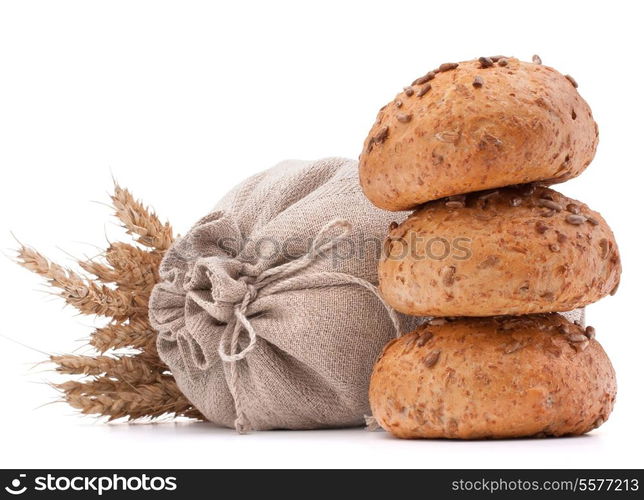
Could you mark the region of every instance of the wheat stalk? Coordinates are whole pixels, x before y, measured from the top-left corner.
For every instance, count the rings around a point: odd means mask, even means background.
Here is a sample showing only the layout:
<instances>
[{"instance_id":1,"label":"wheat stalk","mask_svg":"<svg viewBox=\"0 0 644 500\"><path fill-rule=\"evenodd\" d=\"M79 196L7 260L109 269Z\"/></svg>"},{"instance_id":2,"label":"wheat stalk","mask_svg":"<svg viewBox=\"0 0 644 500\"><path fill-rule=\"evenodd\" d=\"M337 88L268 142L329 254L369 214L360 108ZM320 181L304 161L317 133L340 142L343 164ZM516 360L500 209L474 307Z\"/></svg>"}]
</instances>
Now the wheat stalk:
<instances>
[{"instance_id":1,"label":"wheat stalk","mask_svg":"<svg viewBox=\"0 0 644 500\"><path fill-rule=\"evenodd\" d=\"M127 323L120 322L112 323L104 327L97 328L91 336L89 342L101 355L111 349L121 349L125 348L144 349L151 343L154 343L156 335L149 324L147 318L139 317L132 317Z\"/></svg>"},{"instance_id":2,"label":"wheat stalk","mask_svg":"<svg viewBox=\"0 0 644 500\"><path fill-rule=\"evenodd\" d=\"M153 248L160 251L164 251L168 249L173 241L173 235L171 226L167 222L163 224L155 213L151 211L140 202L136 200L128 190L120 187L117 183L115 186L114 193L111 198L115 211L117 217L129 234L136 235L135 240L142 245Z\"/></svg>"},{"instance_id":3,"label":"wheat stalk","mask_svg":"<svg viewBox=\"0 0 644 500\"><path fill-rule=\"evenodd\" d=\"M160 367L149 363L146 359L139 356L124 355L116 357L102 356L59 355L50 357L51 361L57 365L56 370L62 374L85 375L105 375L109 377L122 380L132 385L146 384L157 380L160 374Z\"/></svg>"},{"instance_id":4,"label":"wheat stalk","mask_svg":"<svg viewBox=\"0 0 644 500\"><path fill-rule=\"evenodd\" d=\"M196 411L179 391L173 378L167 375L161 377L153 383L142 384L135 387L122 381L118 381L103 377L87 382L70 381L56 386L63 392L65 400L73 407L79 410L84 414L91 414L105 416L112 420L126 417L130 420L159 417L166 414L195 417Z\"/></svg>"},{"instance_id":5,"label":"wheat stalk","mask_svg":"<svg viewBox=\"0 0 644 500\"><path fill-rule=\"evenodd\" d=\"M103 284L95 283L84 278L72 270L63 267L51 261L35 250L23 245L18 251L17 260L19 264L33 272L47 279L50 285L58 289L61 297L83 314L110 317L120 320L124 320L133 315L145 313L147 309L147 297L131 292L110 288Z\"/></svg>"},{"instance_id":6,"label":"wheat stalk","mask_svg":"<svg viewBox=\"0 0 644 500\"><path fill-rule=\"evenodd\" d=\"M115 213L124 227L136 242L151 249L146 250L132 244L117 242L110 245L100 260L79 261L79 267L96 279L91 279L51 261L34 249L21 245L16 259L20 265L45 278L64 300L84 314L102 316L110 319L108 325L95 329L88 342L97 352L93 355L58 355L49 357L60 374L85 376L85 380L71 380L54 385L62 394L65 401L82 413L107 417L109 421L122 418L130 420L159 417L163 415L183 416L201 420L205 419L181 393L167 367L159 357L156 347L156 335L147 318L149 297L153 287L159 280L159 268L163 254L174 240L170 223L161 223L158 217L133 197L129 191L116 185L112 200Z\"/></svg>"},{"instance_id":7,"label":"wheat stalk","mask_svg":"<svg viewBox=\"0 0 644 500\"><path fill-rule=\"evenodd\" d=\"M104 283L114 283L120 289L140 292L151 289L158 280L158 270L162 255L158 251L149 252L125 243L113 243L104 254L105 263L93 260L79 262L80 267L87 272L95 276Z\"/></svg>"}]
</instances>

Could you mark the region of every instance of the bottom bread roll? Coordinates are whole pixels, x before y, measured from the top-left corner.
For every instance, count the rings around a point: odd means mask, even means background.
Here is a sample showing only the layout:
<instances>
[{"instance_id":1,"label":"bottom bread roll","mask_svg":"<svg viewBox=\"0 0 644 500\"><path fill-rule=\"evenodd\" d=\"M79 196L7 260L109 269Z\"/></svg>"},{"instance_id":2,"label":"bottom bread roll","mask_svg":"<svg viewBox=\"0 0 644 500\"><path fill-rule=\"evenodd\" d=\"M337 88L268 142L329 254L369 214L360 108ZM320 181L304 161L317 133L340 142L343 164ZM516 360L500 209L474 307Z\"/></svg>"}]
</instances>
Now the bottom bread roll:
<instances>
[{"instance_id":1,"label":"bottom bread roll","mask_svg":"<svg viewBox=\"0 0 644 500\"><path fill-rule=\"evenodd\" d=\"M469 439L558 436L583 434L601 425L612 411L616 394L615 374L610 361L600 344L594 338L594 330L590 327L585 330L557 313L516 317L464 318L452 320L437 319L398 339L391 341L384 349L374 368L371 380L369 395L373 415L381 427L400 438L444 438Z\"/></svg>"}]
</instances>

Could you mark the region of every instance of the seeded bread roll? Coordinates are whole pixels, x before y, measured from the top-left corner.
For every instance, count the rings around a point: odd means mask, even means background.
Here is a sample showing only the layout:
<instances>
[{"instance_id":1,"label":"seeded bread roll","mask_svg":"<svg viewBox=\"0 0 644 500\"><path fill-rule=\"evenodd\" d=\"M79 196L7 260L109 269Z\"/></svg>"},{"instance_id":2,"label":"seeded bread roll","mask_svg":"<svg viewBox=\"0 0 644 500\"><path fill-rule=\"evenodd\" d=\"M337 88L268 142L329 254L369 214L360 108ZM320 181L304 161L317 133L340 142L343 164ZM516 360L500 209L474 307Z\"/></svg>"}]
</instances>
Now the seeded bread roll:
<instances>
[{"instance_id":1,"label":"seeded bread roll","mask_svg":"<svg viewBox=\"0 0 644 500\"><path fill-rule=\"evenodd\" d=\"M572 310L589 304L616 290L621 271L619 252L612 231L600 215L581 203L550 189L529 185L458 196L431 202L416 211L399 226L393 224L384 247L384 254L379 266L380 289L385 300L398 311L411 315L428 316L475 316L518 315Z\"/></svg>"},{"instance_id":2,"label":"seeded bread roll","mask_svg":"<svg viewBox=\"0 0 644 500\"><path fill-rule=\"evenodd\" d=\"M366 140L360 159L360 181L366 196L378 207L389 210L405 210L442 197L534 181L560 182L579 175L594 158L598 140L598 130L589 107L578 93L573 79L538 63L526 63L513 58L493 57L459 63L448 63L418 79L382 108Z\"/></svg>"},{"instance_id":3,"label":"seeded bread roll","mask_svg":"<svg viewBox=\"0 0 644 500\"><path fill-rule=\"evenodd\" d=\"M601 425L611 413L616 395L615 373L609 359L599 343L593 339L595 330L589 327L585 330L556 314L523 317L465 318L447 322L443 319L434 324L430 323L388 344L375 365L370 384L369 397L373 415L382 427L398 438L447 438L468 439L559 436L583 434Z\"/></svg>"}]
</instances>

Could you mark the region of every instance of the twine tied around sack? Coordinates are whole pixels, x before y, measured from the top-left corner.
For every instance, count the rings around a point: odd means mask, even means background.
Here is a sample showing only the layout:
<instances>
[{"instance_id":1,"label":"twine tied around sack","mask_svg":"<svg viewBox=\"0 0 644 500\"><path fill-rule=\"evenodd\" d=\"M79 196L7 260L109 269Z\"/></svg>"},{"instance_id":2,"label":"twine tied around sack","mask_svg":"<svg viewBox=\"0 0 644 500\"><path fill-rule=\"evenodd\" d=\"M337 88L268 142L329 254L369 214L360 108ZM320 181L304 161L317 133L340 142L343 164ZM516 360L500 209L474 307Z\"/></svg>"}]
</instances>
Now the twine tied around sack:
<instances>
[{"instance_id":1,"label":"twine tied around sack","mask_svg":"<svg viewBox=\"0 0 644 500\"><path fill-rule=\"evenodd\" d=\"M236 417L234 424L237 431L242 434L251 430L251 425L244 412L239 385L239 375L237 363L245 358L255 348L258 334L246 314L249 306L268 285L279 281L282 290L308 286L319 287L353 284L363 287L373 293L383 304L392 322L397 336L401 334L400 322L396 312L382 300L377 287L368 281L349 274L336 272L321 272L306 276L294 276L294 274L308 266L324 253L336 246L350 235L352 227L348 220L336 219L329 222L318 232L307 253L296 259L281 265L265 270L254 279L245 275L237 280L245 283L247 288L243 300L234 306L234 326L231 333L222 337L218 351L221 360L230 364L231 379L229 388L234 402ZM248 345L238 352L240 336L244 329L248 335Z\"/></svg>"}]
</instances>

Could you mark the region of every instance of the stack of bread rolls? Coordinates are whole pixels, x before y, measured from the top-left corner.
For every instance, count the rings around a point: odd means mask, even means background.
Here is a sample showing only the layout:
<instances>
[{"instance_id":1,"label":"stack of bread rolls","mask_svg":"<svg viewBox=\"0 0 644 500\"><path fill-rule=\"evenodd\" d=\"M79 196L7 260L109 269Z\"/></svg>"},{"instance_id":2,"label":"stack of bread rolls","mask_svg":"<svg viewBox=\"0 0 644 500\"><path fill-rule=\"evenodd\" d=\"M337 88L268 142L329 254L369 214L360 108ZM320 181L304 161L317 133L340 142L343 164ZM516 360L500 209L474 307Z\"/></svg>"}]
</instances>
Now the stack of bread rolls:
<instances>
[{"instance_id":1,"label":"stack of bread rolls","mask_svg":"<svg viewBox=\"0 0 644 500\"><path fill-rule=\"evenodd\" d=\"M374 417L378 424L399 438L498 438L584 434L604 423L612 410L616 393L615 373L608 357L596 339L594 329L568 320L561 313L585 306L615 292L621 273L620 257L613 233L602 216L584 204L547 187L579 175L594 158L599 134L589 106L578 93L576 80L542 64L536 55L530 63L498 55L459 63L446 63L415 80L380 111L360 157L360 181L366 195L377 207L394 211L414 209L403 224L392 223L379 267L380 289L385 300L401 313L433 318L418 329L388 344L374 368L369 395Z\"/></svg>"}]
</instances>

